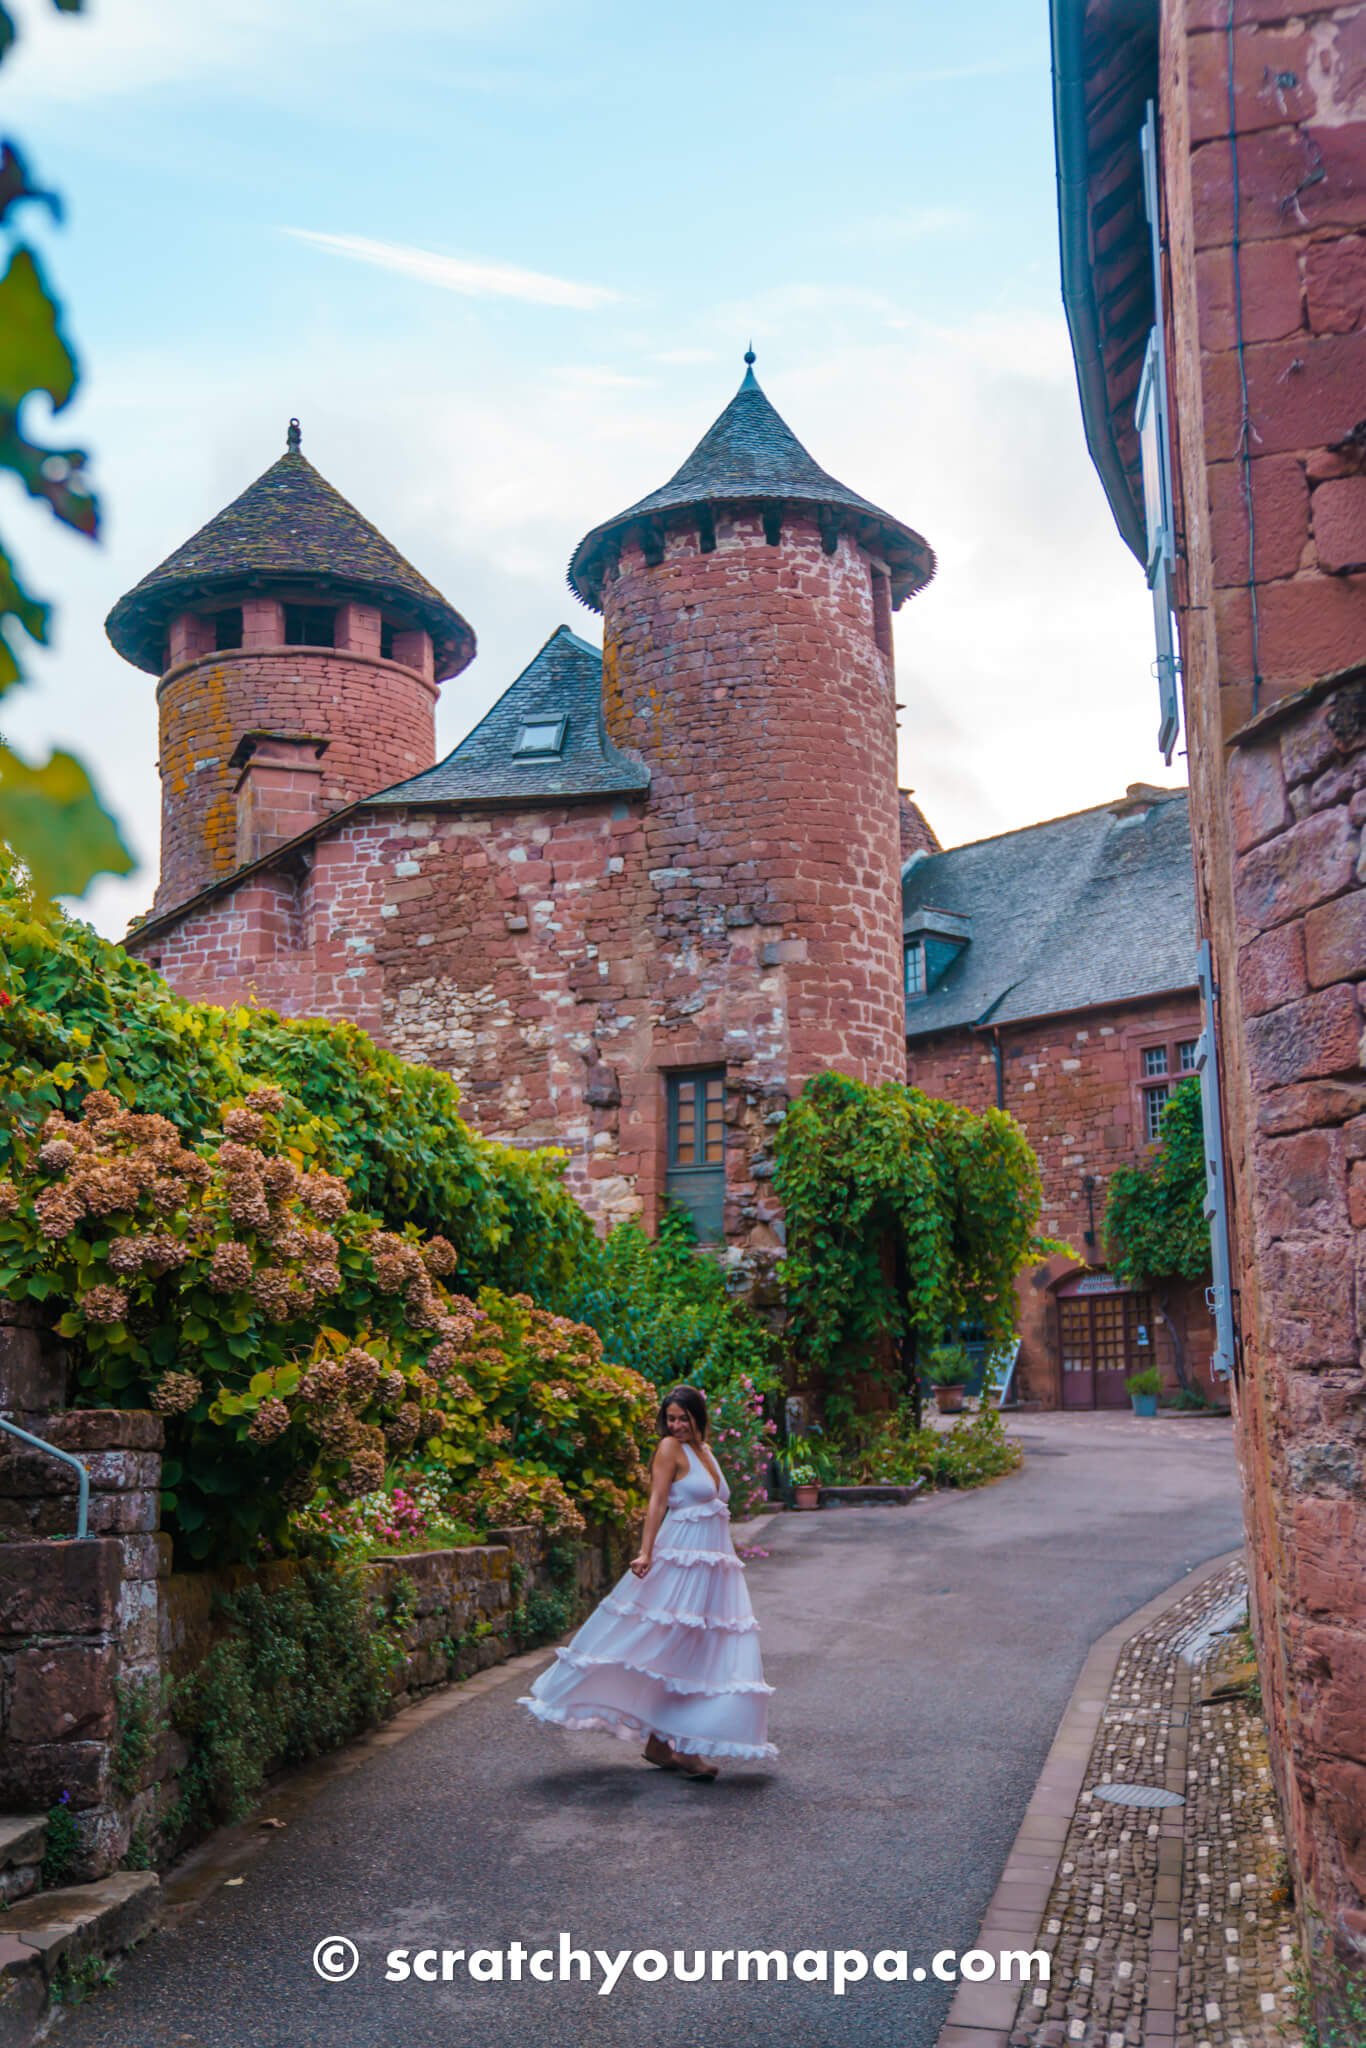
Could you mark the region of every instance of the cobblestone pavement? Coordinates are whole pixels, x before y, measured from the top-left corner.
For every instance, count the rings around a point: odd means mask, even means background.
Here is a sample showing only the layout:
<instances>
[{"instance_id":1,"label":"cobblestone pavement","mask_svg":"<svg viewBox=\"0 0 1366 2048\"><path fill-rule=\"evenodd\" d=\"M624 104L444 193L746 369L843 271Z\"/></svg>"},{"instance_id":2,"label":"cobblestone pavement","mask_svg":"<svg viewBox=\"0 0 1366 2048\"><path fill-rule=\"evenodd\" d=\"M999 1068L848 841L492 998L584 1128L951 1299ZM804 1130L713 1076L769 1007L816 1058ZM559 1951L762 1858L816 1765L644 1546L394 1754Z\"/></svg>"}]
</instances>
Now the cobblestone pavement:
<instances>
[{"instance_id":1,"label":"cobblestone pavement","mask_svg":"<svg viewBox=\"0 0 1366 2048\"><path fill-rule=\"evenodd\" d=\"M1207 1579L1123 1645L1045 1911L1038 1944L1052 1954L1052 1982L1024 1990L1009 2039L1012 2048L1275 2048L1297 2048L1286 1984L1295 1953L1293 1913L1280 1882L1281 1837L1260 1712L1244 1692L1220 1693L1242 1653L1237 1632L1246 1612L1246 1578L1238 1563ZM1107 1785L1153 1789L1184 1802L1150 1807L1113 1803L1100 1795Z\"/></svg>"}]
</instances>

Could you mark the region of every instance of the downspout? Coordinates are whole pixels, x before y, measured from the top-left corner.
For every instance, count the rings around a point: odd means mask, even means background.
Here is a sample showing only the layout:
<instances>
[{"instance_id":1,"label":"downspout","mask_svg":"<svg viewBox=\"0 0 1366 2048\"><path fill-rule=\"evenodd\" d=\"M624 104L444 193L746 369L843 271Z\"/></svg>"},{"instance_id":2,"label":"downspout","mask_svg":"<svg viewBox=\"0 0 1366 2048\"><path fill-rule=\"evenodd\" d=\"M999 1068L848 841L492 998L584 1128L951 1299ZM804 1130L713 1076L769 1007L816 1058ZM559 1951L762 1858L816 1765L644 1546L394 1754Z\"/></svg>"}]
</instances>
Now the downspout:
<instances>
[{"instance_id":1,"label":"downspout","mask_svg":"<svg viewBox=\"0 0 1366 2048\"><path fill-rule=\"evenodd\" d=\"M992 1053L995 1075L996 1105L997 1110L1005 1110L1005 1095L1003 1057L999 1029L993 1026L991 1041Z\"/></svg>"}]
</instances>

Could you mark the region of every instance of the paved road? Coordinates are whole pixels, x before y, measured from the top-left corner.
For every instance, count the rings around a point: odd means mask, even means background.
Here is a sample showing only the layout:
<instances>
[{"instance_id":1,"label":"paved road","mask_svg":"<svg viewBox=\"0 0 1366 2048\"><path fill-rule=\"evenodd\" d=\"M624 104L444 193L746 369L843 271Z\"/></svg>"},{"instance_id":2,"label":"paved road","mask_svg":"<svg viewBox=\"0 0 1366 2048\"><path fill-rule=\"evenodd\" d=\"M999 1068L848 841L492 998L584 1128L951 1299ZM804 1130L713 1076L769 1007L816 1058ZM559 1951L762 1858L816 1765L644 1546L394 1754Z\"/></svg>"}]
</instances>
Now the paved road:
<instances>
[{"instance_id":1,"label":"paved road","mask_svg":"<svg viewBox=\"0 0 1366 2048\"><path fill-rule=\"evenodd\" d=\"M69 2048L585 2048L930 2048L949 2002L948 1986L862 1983L838 1999L819 1984L641 1984L628 1974L609 1997L592 1984L386 1984L383 1958L392 1947L553 1945L565 1929L580 1948L909 1949L913 1960L971 1944L1087 1648L1099 1634L1196 1565L1242 1540L1228 1424L1111 1417L1024 1417L1025 1469L986 1490L911 1505L780 1518L748 1575L771 1683L776 1766L735 1766L711 1787L656 1773L610 1737L543 1730L513 1704L519 1682L500 1683L332 1780L248 1868L243 1884L219 1889L127 1961L118 1984L72 2014L58 2037ZM354 1936L363 1960L349 1984L324 1987L310 1967L315 1943L330 1933Z\"/></svg>"}]
</instances>

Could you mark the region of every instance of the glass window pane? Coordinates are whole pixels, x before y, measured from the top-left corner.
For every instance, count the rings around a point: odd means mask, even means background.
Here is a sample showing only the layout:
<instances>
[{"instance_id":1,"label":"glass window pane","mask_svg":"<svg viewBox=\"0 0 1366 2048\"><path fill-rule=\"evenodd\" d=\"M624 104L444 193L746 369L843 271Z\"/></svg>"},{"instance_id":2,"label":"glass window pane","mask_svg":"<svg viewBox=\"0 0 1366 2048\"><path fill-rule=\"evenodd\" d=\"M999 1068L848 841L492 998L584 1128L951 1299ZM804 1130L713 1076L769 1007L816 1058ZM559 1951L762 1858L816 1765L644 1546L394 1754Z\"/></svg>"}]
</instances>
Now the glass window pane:
<instances>
[{"instance_id":1,"label":"glass window pane","mask_svg":"<svg viewBox=\"0 0 1366 2048\"><path fill-rule=\"evenodd\" d=\"M1161 1118L1169 1097L1169 1087L1165 1084L1145 1090L1145 1137L1150 1144L1160 1139Z\"/></svg>"},{"instance_id":2,"label":"glass window pane","mask_svg":"<svg viewBox=\"0 0 1366 2048\"><path fill-rule=\"evenodd\" d=\"M1196 1068L1197 1040L1189 1040L1178 1043L1178 1070L1183 1073L1195 1072Z\"/></svg>"},{"instance_id":3,"label":"glass window pane","mask_svg":"<svg viewBox=\"0 0 1366 2048\"><path fill-rule=\"evenodd\" d=\"M1168 1055L1166 1046L1146 1048L1143 1053L1143 1071L1146 1076L1166 1075L1168 1068Z\"/></svg>"}]
</instances>

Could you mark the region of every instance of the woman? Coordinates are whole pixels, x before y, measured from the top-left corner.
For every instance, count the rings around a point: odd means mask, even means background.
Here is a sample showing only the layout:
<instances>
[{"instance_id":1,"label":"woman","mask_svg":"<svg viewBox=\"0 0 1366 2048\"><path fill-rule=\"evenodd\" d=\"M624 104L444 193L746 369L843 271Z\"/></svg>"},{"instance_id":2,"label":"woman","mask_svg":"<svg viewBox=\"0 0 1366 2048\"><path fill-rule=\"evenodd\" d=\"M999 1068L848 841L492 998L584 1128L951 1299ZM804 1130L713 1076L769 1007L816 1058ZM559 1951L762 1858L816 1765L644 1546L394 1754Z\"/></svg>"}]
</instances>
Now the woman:
<instances>
[{"instance_id":1,"label":"woman","mask_svg":"<svg viewBox=\"0 0 1366 2048\"><path fill-rule=\"evenodd\" d=\"M729 1488L705 1443L708 1423L705 1397L695 1388L680 1385L661 1404L650 1494L640 1551L621 1579L520 1701L541 1721L577 1730L598 1729L626 1738L646 1733L645 1761L702 1780L716 1779L718 1757L768 1759L779 1752L767 1739L768 1697L774 1689L763 1681L756 1622L729 1529Z\"/></svg>"}]
</instances>

